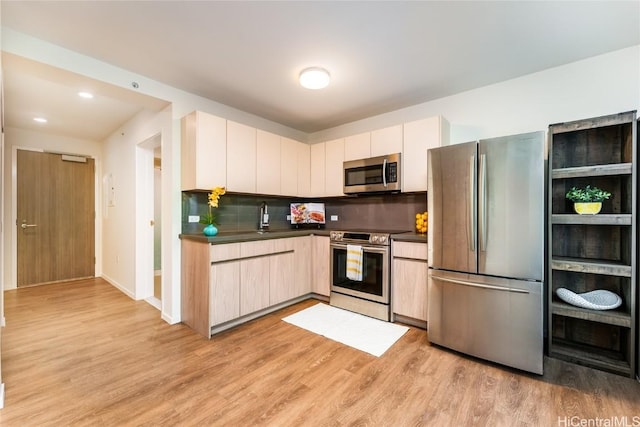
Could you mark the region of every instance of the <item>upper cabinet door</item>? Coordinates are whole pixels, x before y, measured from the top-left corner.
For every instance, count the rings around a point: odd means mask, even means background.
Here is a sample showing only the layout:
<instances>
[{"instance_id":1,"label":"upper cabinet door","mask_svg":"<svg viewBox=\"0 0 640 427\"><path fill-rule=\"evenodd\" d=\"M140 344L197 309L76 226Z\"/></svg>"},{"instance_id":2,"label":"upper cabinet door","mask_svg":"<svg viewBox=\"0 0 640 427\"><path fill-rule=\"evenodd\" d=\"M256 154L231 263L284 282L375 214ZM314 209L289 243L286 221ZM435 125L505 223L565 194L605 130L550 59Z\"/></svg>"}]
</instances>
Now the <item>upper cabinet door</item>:
<instances>
[{"instance_id":1,"label":"upper cabinet door","mask_svg":"<svg viewBox=\"0 0 640 427\"><path fill-rule=\"evenodd\" d=\"M310 145L310 195L314 197L325 196L325 162L325 154L326 142Z\"/></svg>"},{"instance_id":2,"label":"upper cabinet door","mask_svg":"<svg viewBox=\"0 0 640 427\"><path fill-rule=\"evenodd\" d=\"M298 169L298 157L299 151L298 146L302 144L289 138L282 137L280 140L280 161L279 166L280 194L286 196L298 196L298 178L299 174ZM303 169L308 175L308 167Z\"/></svg>"},{"instance_id":3,"label":"upper cabinet door","mask_svg":"<svg viewBox=\"0 0 640 427\"><path fill-rule=\"evenodd\" d=\"M395 153L401 153L403 149L403 126L401 125L394 126L381 129L371 132L371 157L375 157Z\"/></svg>"},{"instance_id":4,"label":"upper cabinet door","mask_svg":"<svg viewBox=\"0 0 640 427\"><path fill-rule=\"evenodd\" d=\"M256 193L256 168L257 164L256 137L256 129L245 125L230 121L227 121L227 191L250 193ZM217 163L212 163L211 160L219 156L209 157L209 167L213 168L217 167Z\"/></svg>"},{"instance_id":5,"label":"upper cabinet door","mask_svg":"<svg viewBox=\"0 0 640 427\"><path fill-rule=\"evenodd\" d=\"M257 144L256 175L256 190L258 194L277 195L281 194L280 170L281 166L281 139L278 135L257 129Z\"/></svg>"},{"instance_id":6,"label":"upper cabinet door","mask_svg":"<svg viewBox=\"0 0 640 427\"><path fill-rule=\"evenodd\" d=\"M312 196L311 187L311 146L308 144L298 142L297 144L297 195L303 197L308 197ZM285 169L286 165L284 165Z\"/></svg>"},{"instance_id":7,"label":"upper cabinet door","mask_svg":"<svg viewBox=\"0 0 640 427\"><path fill-rule=\"evenodd\" d=\"M344 195L343 179L344 169L343 165L344 159L344 139L339 139L326 142L325 153L325 195L330 196L340 196Z\"/></svg>"},{"instance_id":8,"label":"upper cabinet door","mask_svg":"<svg viewBox=\"0 0 640 427\"><path fill-rule=\"evenodd\" d=\"M448 144L449 134L449 125L447 121L440 116L436 116L430 118L418 120L404 124L404 131L402 157L402 191L406 192L427 191L427 149L434 148Z\"/></svg>"},{"instance_id":9,"label":"upper cabinet door","mask_svg":"<svg viewBox=\"0 0 640 427\"><path fill-rule=\"evenodd\" d=\"M203 112L195 111L182 118L181 129L181 186L182 190L210 189L214 187L226 185L226 161L218 161L213 168L211 164L211 159L226 159L226 120Z\"/></svg>"},{"instance_id":10,"label":"upper cabinet door","mask_svg":"<svg viewBox=\"0 0 640 427\"><path fill-rule=\"evenodd\" d=\"M346 136L344 144L344 161L362 159L371 157L371 147L370 149L371 135L370 131L356 135L347 137Z\"/></svg>"}]
</instances>

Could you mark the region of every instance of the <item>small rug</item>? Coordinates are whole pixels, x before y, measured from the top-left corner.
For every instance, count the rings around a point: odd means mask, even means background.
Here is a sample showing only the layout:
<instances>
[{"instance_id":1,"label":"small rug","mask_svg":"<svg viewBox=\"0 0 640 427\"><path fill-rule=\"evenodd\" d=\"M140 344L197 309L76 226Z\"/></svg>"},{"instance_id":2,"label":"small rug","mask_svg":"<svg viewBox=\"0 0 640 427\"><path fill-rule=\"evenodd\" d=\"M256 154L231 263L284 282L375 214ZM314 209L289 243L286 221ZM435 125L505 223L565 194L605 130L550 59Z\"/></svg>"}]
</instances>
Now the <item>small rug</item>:
<instances>
[{"instance_id":1,"label":"small rug","mask_svg":"<svg viewBox=\"0 0 640 427\"><path fill-rule=\"evenodd\" d=\"M369 317L321 303L312 306L282 319L286 322L373 355L379 357L399 339L409 328Z\"/></svg>"}]
</instances>

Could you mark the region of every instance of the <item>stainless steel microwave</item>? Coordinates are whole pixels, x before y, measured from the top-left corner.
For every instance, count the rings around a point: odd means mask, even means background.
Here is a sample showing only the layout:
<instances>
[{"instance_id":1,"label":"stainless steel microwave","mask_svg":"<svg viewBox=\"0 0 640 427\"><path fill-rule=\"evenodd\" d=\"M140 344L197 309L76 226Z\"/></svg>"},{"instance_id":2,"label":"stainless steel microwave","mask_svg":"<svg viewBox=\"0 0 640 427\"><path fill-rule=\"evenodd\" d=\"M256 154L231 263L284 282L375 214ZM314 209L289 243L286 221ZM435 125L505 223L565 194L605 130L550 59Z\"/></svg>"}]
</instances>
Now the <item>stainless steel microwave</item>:
<instances>
[{"instance_id":1,"label":"stainless steel microwave","mask_svg":"<svg viewBox=\"0 0 640 427\"><path fill-rule=\"evenodd\" d=\"M378 193L381 192L401 192L401 153L394 154L344 162L343 187L344 194Z\"/></svg>"}]
</instances>

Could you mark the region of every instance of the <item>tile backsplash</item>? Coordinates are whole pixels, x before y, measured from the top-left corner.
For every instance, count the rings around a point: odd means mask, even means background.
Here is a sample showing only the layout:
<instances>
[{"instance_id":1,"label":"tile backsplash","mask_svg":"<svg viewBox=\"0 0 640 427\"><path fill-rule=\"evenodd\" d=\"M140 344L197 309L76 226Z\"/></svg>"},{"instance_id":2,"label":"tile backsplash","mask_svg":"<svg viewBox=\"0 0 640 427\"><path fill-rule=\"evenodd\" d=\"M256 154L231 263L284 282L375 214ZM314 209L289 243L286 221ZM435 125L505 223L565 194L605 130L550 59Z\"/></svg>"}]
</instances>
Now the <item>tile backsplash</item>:
<instances>
[{"instance_id":1,"label":"tile backsplash","mask_svg":"<svg viewBox=\"0 0 640 427\"><path fill-rule=\"evenodd\" d=\"M271 230L284 230L292 227L287 217L290 210L290 202L318 202L325 203L326 229L357 229L414 230L415 213L426 211L426 192L350 197L315 198L301 198L266 196L228 193L221 197L219 207L213 209L220 232L232 232L257 230L261 203L267 202ZM203 224L188 222L189 216L204 215L207 211L207 192L189 191L182 193L182 234L198 234L202 232ZM338 221L331 221L331 216L338 216Z\"/></svg>"}]
</instances>

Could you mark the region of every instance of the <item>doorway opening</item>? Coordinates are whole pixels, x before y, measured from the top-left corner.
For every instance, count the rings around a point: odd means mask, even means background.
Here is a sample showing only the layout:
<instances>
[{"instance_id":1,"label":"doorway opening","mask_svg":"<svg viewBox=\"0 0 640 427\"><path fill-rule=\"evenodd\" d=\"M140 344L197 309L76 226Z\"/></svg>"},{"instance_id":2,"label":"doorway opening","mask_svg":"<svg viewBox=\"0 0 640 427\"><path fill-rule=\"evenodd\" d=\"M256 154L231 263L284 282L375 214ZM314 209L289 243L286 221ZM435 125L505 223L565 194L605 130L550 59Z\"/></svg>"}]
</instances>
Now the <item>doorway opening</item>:
<instances>
[{"instance_id":1,"label":"doorway opening","mask_svg":"<svg viewBox=\"0 0 640 427\"><path fill-rule=\"evenodd\" d=\"M159 310L162 310L162 291L163 285L161 240L162 242L162 220L161 216L162 196L162 165L161 134L157 134L139 144L136 150L136 168L137 182L136 187L137 237L136 254L136 294Z\"/></svg>"}]
</instances>

